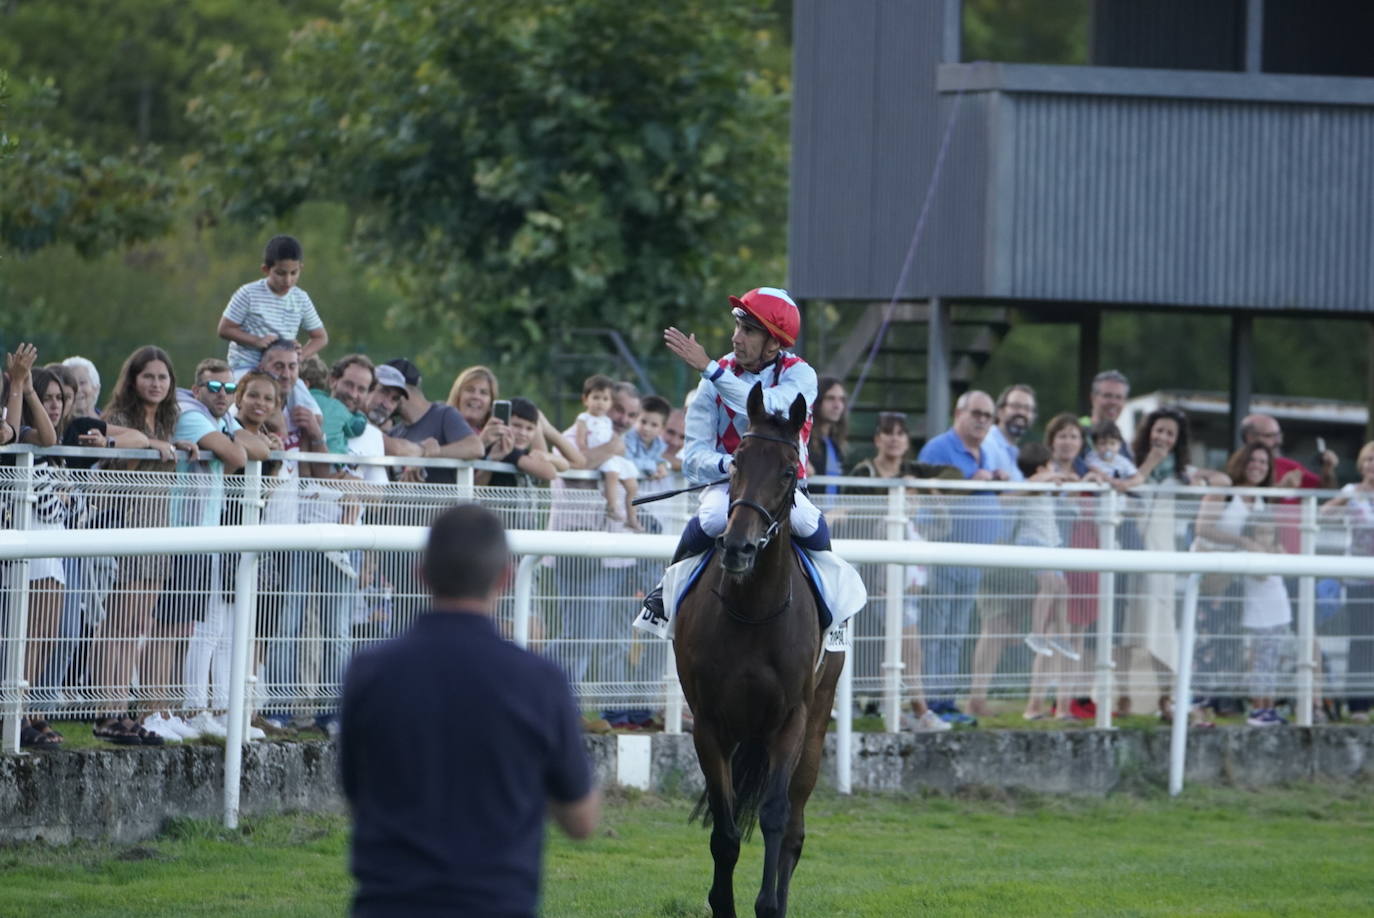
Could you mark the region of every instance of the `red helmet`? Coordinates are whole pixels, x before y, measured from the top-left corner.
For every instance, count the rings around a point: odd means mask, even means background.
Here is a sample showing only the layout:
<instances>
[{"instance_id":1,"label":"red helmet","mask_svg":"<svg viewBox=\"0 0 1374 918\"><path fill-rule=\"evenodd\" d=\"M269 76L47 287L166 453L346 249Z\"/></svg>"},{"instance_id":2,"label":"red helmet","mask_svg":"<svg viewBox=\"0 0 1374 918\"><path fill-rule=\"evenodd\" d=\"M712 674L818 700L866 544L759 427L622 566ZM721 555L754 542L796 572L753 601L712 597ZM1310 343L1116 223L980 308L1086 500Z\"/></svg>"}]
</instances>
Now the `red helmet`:
<instances>
[{"instance_id":1,"label":"red helmet","mask_svg":"<svg viewBox=\"0 0 1374 918\"><path fill-rule=\"evenodd\" d=\"M742 311L758 323L785 347L794 346L801 330L800 314L797 305L788 292L780 288L760 287L750 291L742 297L729 296L729 300L736 313Z\"/></svg>"}]
</instances>

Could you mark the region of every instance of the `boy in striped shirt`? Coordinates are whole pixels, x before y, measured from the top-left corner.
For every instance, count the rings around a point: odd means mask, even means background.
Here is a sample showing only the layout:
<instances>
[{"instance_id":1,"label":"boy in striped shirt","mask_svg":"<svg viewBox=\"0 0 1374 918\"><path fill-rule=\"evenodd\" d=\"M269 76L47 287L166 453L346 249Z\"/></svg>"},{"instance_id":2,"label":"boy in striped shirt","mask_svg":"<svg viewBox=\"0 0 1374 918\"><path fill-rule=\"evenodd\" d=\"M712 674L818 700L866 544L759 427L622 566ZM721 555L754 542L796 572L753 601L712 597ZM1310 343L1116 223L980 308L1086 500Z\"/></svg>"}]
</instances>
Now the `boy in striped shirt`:
<instances>
[{"instance_id":1,"label":"boy in striped shirt","mask_svg":"<svg viewBox=\"0 0 1374 918\"><path fill-rule=\"evenodd\" d=\"M327 332L308 294L297 286L302 265L303 251L300 242L292 236L280 235L272 238L265 248L262 270L265 277L240 287L230 300L219 322L217 335L230 342L226 359L236 379L258 366L267 347L278 338L294 340L303 326L310 336L299 353L302 361L323 349L328 342Z\"/></svg>"}]
</instances>

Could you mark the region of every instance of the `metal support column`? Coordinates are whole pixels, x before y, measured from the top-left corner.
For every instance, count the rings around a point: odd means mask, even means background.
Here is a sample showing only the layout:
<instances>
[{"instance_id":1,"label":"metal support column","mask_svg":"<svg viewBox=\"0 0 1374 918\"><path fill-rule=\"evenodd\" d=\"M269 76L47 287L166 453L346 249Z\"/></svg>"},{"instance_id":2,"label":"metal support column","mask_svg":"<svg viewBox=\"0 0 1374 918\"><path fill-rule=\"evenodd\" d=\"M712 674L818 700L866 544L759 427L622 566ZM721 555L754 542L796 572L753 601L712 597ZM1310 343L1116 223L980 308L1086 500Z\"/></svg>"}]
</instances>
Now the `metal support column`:
<instances>
[{"instance_id":1,"label":"metal support column","mask_svg":"<svg viewBox=\"0 0 1374 918\"><path fill-rule=\"evenodd\" d=\"M1248 315L1236 314L1231 317L1230 356L1230 439L1228 450L1240 442L1240 429L1242 420L1249 414L1254 375L1253 332L1253 318Z\"/></svg>"},{"instance_id":2,"label":"metal support column","mask_svg":"<svg viewBox=\"0 0 1374 918\"><path fill-rule=\"evenodd\" d=\"M951 416L950 321L950 308L949 303L938 298L931 298L928 325L928 359L926 385L926 402L925 435L928 440L948 428Z\"/></svg>"}]
</instances>

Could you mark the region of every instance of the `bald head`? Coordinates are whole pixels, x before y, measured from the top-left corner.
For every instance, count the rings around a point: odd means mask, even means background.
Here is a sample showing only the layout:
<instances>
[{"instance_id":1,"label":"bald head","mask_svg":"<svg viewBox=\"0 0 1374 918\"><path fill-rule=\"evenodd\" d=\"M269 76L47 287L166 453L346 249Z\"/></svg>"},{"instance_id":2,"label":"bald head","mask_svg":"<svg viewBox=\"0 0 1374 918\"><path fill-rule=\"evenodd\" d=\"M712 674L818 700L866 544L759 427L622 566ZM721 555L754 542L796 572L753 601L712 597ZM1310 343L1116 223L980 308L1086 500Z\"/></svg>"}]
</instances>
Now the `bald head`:
<instances>
[{"instance_id":1,"label":"bald head","mask_svg":"<svg viewBox=\"0 0 1374 918\"><path fill-rule=\"evenodd\" d=\"M971 390L960 396L955 405L953 428L957 436L970 448L978 448L987 435L995 418L995 406L993 400L989 394L980 390Z\"/></svg>"},{"instance_id":2,"label":"bald head","mask_svg":"<svg viewBox=\"0 0 1374 918\"><path fill-rule=\"evenodd\" d=\"M1259 442L1270 448L1273 452L1277 453L1282 444L1282 433L1280 425L1274 417L1266 414L1258 413L1252 413L1242 420L1240 431L1242 444L1247 445L1254 442Z\"/></svg>"}]
</instances>

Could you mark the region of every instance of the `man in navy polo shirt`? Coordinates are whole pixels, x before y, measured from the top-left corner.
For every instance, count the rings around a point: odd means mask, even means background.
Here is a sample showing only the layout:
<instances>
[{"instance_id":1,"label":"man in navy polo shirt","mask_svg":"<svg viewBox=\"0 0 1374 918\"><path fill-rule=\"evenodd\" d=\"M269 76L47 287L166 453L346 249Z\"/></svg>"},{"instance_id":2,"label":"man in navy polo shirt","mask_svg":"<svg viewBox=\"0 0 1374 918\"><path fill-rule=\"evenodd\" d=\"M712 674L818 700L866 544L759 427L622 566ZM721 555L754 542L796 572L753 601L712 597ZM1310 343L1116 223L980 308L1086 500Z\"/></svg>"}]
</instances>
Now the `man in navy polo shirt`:
<instances>
[{"instance_id":1,"label":"man in navy polo shirt","mask_svg":"<svg viewBox=\"0 0 1374 918\"><path fill-rule=\"evenodd\" d=\"M354 820L351 867L358 883L353 909L354 916L464 915L473 918L532 918L537 912L545 811L573 838L587 838L598 823L600 803L582 737L580 717L564 677L555 665L501 639L490 617L509 577L510 561L503 528L495 514L476 505L460 505L442 513L432 526L421 569L433 599L432 610L418 617L405 634L357 656L348 669L344 687L339 751L342 781Z\"/></svg>"},{"instance_id":2,"label":"man in navy polo shirt","mask_svg":"<svg viewBox=\"0 0 1374 918\"><path fill-rule=\"evenodd\" d=\"M927 706L949 723L975 724L976 719L956 709L953 696L962 671L963 645L969 639L976 592L983 573L979 567L934 566L923 602L921 628L923 636L923 678L930 696ZM976 390L964 393L956 402L952 428L928 441L919 453L919 462L955 466L970 480L1007 480L1009 474L996 454L983 446L995 419L995 406L989 394ZM1002 539L1003 522L999 501L994 494L962 492L951 500L949 529L942 540L993 545Z\"/></svg>"}]
</instances>

